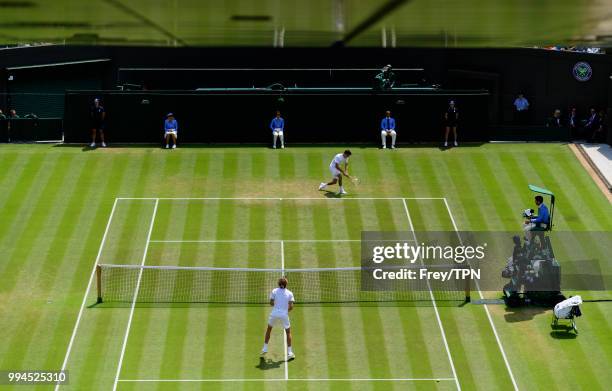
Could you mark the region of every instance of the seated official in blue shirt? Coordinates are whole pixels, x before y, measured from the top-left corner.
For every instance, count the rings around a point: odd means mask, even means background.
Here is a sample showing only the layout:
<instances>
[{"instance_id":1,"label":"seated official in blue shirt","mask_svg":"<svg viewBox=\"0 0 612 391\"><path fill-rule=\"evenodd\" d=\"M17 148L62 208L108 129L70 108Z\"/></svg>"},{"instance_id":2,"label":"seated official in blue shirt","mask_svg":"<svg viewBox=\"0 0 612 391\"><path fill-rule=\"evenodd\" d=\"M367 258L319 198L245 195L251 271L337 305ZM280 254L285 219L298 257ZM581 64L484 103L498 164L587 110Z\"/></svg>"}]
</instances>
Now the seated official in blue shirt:
<instances>
[{"instance_id":1,"label":"seated official in blue shirt","mask_svg":"<svg viewBox=\"0 0 612 391\"><path fill-rule=\"evenodd\" d=\"M172 140L172 149L175 149L176 147L178 128L178 123L174 117L173 113L168 113L164 122L164 137L166 144L165 148L168 149L170 144L170 140Z\"/></svg>"},{"instance_id":2,"label":"seated official in blue shirt","mask_svg":"<svg viewBox=\"0 0 612 391\"><path fill-rule=\"evenodd\" d=\"M520 112L528 110L529 106L529 102L521 92L515 100L514 100L513 104L515 107L516 111Z\"/></svg>"},{"instance_id":3,"label":"seated official in blue shirt","mask_svg":"<svg viewBox=\"0 0 612 391\"><path fill-rule=\"evenodd\" d=\"M525 220L523 228L525 232L525 238L528 244L532 237L532 231L539 231L547 229L550 221L550 217L548 208L543 202L543 197L539 195L535 197L535 202L538 207L538 212L537 216L533 216Z\"/></svg>"},{"instance_id":4,"label":"seated official in blue shirt","mask_svg":"<svg viewBox=\"0 0 612 391\"><path fill-rule=\"evenodd\" d=\"M396 137L396 133L395 129L396 125L395 119L391 117L391 112L386 110L385 116L381 121L381 134L382 148L386 150L386 140L389 135L392 143L391 145L391 149L395 149Z\"/></svg>"},{"instance_id":5,"label":"seated official in blue shirt","mask_svg":"<svg viewBox=\"0 0 612 391\"><path fill-rule=\"evenodd\" d=\"M272 130L273 138L273 148L276 149L277 140L280 136L281 148L284 149L284 128L285 122L281 115L280 111L276 111L276 116L272 120L270 124L270 129Z\"/></svg>"},{"instance_id":6,"label":"seated official in blue shirt","mask_svg":"<svg viewBox=\"0 0 612 391\"><path fill-rule=\"evenodd\" d=\"M527 123L528 117L529 103L522 93L519 93L517 98L514 100L513 104L515 108L514 113L514 120L516 124L523 125Z\"/></svg>"}]
</instances>

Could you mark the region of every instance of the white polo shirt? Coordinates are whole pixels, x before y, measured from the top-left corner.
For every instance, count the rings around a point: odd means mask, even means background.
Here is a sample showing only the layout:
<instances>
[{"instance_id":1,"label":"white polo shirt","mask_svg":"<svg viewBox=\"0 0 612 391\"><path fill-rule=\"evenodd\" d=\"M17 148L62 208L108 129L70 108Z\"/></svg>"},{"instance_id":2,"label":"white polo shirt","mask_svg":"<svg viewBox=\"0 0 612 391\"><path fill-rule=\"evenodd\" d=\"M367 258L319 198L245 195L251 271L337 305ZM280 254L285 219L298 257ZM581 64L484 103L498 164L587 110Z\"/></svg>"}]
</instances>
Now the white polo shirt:
<instances>
[{"instance_id":1,"label":"white polo shirt","mask_svg":"<svg viewBox=\"0 0 612 391\"><path fill-rule=\"evenodd\" d=\"M344 164L348 161L348 158L345 158L343 154L341 152L334 157L330 164L330 168L336 169L336 164L341 167Z\"/></svg>"},{"instance_id":2,"label":"white polo shirt","mask_svg":"<svg viewBox=\"0 0 612 391\"><path fill-rule=\"evenodd\" d=\"M278 287L278 288L273 289L270 295L270 300L274 300L274 305L273 312L280 314L287 315L288 313L289 302L294 302L294 296L292 292L286 288L282 288Z\"/></svg>"}]
</instances>

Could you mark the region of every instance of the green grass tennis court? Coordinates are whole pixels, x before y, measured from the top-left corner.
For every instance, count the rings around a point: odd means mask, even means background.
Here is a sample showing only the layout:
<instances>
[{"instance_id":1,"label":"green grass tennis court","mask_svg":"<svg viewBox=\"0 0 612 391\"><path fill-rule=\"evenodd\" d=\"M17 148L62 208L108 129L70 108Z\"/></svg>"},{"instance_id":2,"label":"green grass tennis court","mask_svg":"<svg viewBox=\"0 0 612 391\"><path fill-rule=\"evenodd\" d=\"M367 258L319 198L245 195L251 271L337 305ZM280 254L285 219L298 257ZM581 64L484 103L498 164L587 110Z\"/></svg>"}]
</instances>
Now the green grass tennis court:
<instances>
[{"instance_id":1,"label":"green grass tennis court","mask_svg":"<svg viewBox=\"0 0 612 391\"><path fill-rule=\"evenodd\" d=\"M558 197L555 220L558 231L612 231L611 206L565 144L489 144L444 150L426 147L385 150L354 147L350 171L361 178L360 186L347 185L348 197L336 198L316 190L319 182L327 177L329 160L344 147L300 147L277 150L248 147L188 147L170 151L143 146L120 147L87 151L75 146L17 145L0 146L0 303L2 339L0 346L0 368L63 368L69 370L69 384L58 389L181 390L249 389L369 390L398 389L605 389L611 382L612 348L610 302L584 303L578 338L559 338L550 333L550 310L527 307L510 313L504 306L437 302L418 305L356 304L298 305L291 315L296 360L285 362L282 330L275 328L266 359L259 356L269 307L260 305L184 304L96 304L95 264L116 264L258 268L315 268L359 266L361 231L451 231L460 230L519 231L521 220L519 212L532 202L526 184L533 183L552 189ZM484 298L498 297L500 292L481 292Z\"/></svg>"}]
</instances>

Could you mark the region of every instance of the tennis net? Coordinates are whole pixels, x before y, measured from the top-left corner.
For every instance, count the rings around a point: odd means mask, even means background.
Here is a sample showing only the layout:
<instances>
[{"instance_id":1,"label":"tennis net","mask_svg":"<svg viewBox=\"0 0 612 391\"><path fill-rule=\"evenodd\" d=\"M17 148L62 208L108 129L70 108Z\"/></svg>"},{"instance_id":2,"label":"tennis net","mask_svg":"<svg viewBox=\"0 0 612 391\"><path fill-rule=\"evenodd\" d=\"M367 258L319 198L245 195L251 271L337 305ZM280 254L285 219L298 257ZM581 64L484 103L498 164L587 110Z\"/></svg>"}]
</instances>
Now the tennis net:
<instances>
[{"instance_id":1,"label":"tennis net","mask_svg":"<svg viewBox=\"0 0 612 391\"><path fill-rule=\"evenodd\" d=\"M433 295L437 301L465 301L469 296L469 285L465 281L435 282L424 280L404 280L386 281L384 285L364 275L372 271L359 267L291 269L232 268L99 264L97 268L97 286L98 302L130 302L134 300L139 303L216 303L239 304L263 304L269 302L269 292L277 286L277 280L284 275L289 281L288 288L293 292L298 303L396 302L430 301ZM436 270L454 268L458 265L437 265Z\"/></svg>"}]
</instances>

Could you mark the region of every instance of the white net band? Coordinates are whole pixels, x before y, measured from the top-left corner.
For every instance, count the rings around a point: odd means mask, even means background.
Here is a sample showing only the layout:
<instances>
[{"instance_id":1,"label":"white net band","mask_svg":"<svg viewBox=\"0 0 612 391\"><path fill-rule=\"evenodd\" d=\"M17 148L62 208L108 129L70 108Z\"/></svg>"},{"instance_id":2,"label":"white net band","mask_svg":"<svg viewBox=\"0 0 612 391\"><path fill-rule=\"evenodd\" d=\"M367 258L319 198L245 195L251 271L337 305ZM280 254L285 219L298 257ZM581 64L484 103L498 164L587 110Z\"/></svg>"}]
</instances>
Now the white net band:
<instances>
[{"instance_id":1,"label":"white net band","mask_svg":"<svg viewBox=\"0 0 612 391\"><path fill-rule=\"evenodd\" d=\"M465 283L447 282L439 285L428 283L424 280L403 280L387 281L383 284L368 277L367 273L371 273L373 269L359 267L286 269L194 267L177 266L117 265L100 264L98 270L99 274L98 283L99 300L106 302L131 302L135 298L138 303L227 303L262 304L267 303L270 291L275 288L280 277L285 276L289 282L288 288L293 292L297 303L387 302L414 301L431 301L430 290L435 292L436 300L462 301L466 295ZM385 271L396 271L402 269L421 268L421 265L384 267ZM434 267L438 270L458 266L438 265Z\"/></svg>"}]
</instances>

